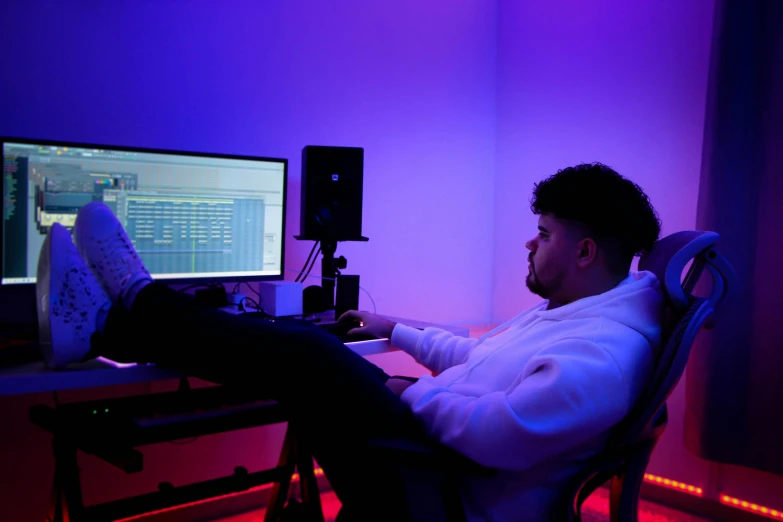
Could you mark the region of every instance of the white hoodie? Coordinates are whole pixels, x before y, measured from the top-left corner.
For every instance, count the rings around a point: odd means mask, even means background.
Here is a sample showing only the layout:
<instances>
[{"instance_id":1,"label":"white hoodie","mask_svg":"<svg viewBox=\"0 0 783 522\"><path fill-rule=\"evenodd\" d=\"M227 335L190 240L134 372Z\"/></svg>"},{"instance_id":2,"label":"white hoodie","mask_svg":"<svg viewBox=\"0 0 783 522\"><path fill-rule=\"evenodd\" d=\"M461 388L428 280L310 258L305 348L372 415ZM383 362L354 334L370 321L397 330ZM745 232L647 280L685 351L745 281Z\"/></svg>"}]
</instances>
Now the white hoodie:
<instances>
[{"instance_id":1,"label":"white hoodie","mask_svg":"<svg viewBox=\"0 0 783 522\"><path fill-rule=\"evenodd\" d=\"M469 521L551 521L563 507L555 505L562 490L584 466L584 460L601 450L611 428L627 414L649 379L661 340L662 293L656 277L650 272L632 272L620 285L603 294L585 298L549 311L547 300L531 308L479 339L464 338L433 327L422 331L399 324L394 328L391 343L408 353L438 376L424 375L401 396L435 439L481 464L500 470L493 478L466 477L461 485L463 502Z\"/></svg>"}]
</instances>

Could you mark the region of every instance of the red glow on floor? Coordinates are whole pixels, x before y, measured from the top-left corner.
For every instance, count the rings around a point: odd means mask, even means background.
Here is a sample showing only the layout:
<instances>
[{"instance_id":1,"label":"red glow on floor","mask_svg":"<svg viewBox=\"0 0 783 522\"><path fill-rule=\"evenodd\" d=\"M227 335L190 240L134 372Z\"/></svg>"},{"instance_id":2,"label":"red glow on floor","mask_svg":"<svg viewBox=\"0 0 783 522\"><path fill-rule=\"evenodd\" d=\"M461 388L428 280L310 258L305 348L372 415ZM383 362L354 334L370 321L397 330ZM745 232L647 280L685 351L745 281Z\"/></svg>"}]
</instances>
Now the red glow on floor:
<instances>
[{"instance_id":1,"label":"red glow on floor","mask_svg":"<svg viewBox=\"0 0 783 522\"><path fill-rule=\"evenodd\" d=\"M704 519L649 502L641 500L639 511L639 522L700 522ZM609 492L605 488L600 488L586 499L582 507L582 522L603 522L609 520ZM720 501L725 505L777 520L783 521L783 510L778 510L726 495L720 495ZM120 520L115 522L128 522L171 511L246 494L271 488L271 483L250 489L194 502ZM645 481L697 496L703 496L702 488L654 475L645 474ZM333 521L342 505L333 492L329 491L321 494L321 499L326 522ZM264 508L254 511L220 519L214 522L262 522L265 514ZM316 476L323 475L323 469L315 468ZM292 483L299 480L298 474L293 474Z\"/></svg>"},{"instance_id":2,"label":"red glow on floor","mask_svg":"<svg viewBox=\"0 0 783 522\"><path fill-rule=\"evenodd\" d=\"M271 488L274 485L270 483L240 491L217 496L206 499L191 502L138 515L117 520L114 522L127 522L135 520L140 520L146 517L174 511L234 497L260 491ZM321 468L315 468L314 473L316 477L325 474ZM295 472L292 476L292 483L299 481L299 474Z\"/></svg>"},{"instance_id":3,"label":"red glow on floor","mask_svg":"<svg viewBox=\"0 0 783 522\"><path fill-rule=\"evenodd\" d=\"M260 491L271 488L273 484L266 484L238 492L231 493L196 501L191 502L138 515L121 519L115 520L115 522L127 522L135 520L140 520L146 517L179 510L190 507L204 504L251 493Z\"/></svg>"},{"instance_id":4,"label":"red glow on floor","mask_svg":"<svg viewBox=\"0 0 783 522\"><path fill-rule=\"evenodd\" d=\"M333 522L342 506L336 495L330 491L321 494L321 501L325 522ZM213 522L263 522L265 514L265 509L260 509L250 512L219 519Z\"/></svg>"},{"instance_id":5,"label":"red glow on floor","mask_svg":"<svg viewBox=\"0 0 783 522\"><path fill-rule=\"evenodd\" d=\"M671 509L648 502L642 501L640 505L639 516L639 522L707 522L706 520ZM584 502L582 513L582 522L609 522L609 515L608 490L600 488ZM326 492L321 495L324 514L326 522L333 522L341 506L340 502L332 492ZM262 522L266 511L262 509L246 513L227 517L213 522Z\"/></svg>"}]
</instances>

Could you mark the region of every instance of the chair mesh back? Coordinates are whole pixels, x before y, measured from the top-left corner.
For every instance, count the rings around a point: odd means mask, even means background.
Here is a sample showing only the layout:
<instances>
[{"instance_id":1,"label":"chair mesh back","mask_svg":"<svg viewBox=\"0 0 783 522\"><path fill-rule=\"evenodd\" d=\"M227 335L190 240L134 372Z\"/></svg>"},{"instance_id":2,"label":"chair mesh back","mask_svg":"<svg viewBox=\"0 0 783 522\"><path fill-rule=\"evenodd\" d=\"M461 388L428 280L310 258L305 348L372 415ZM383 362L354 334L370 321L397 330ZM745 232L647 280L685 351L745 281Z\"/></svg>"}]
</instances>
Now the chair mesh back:
<instances>
[{"instance_id":1,"label":"chair mesh back","mask_svg":"<svg viewBox=\"0 0 783 522\"><path fill-rule=\"evenodd\" d=\"M706 317L700 317L699 311L704 309L708 300L694 298L683 314L671 312L670 318L672 326L666 338L654 371L644 391L627 417L617 428L614 443L619 447L624 447L645 437L645 430L653 427L657 414L680 379L689 356L693 338L692 334L700 329Z\"/></svg>"},{"instance_id":2,"label":"chair mesh back","mask_svg":"<svg viewBox=\"0 0 783 522\"><path fill-rule=\"evenodd\" d=\"M690 351L690 346L683 347L682 343L684 335L691 324L698 309L707 300L695 298L691 298L689 306L682 312L675 311L667 308L663 328L663 339L664 343L655 370L647 388L648 392L651 389L656 390L662 385L665 377L672 369L672 365L677 355L683 348Z\"/></svg>"},{"instance_id":3,"label":"chair mesh back","mask_svg":"<svg viewBox=\"0 0 783 522\"><path fill-rule=\"evenodd\" d=\"M656 365L651 377L634 407L623 422L617 427L613 441L621 447L632 445L650 435L663 411L665 402L680 379L688 359L695 334L701 329L711 306L706 300L694 297L691 292L704 271L707 260L706 255L718 241L719 236L713 232L681 231L666 237L657 242L652 250L640 259L639 269L653 272L658 279L665 297L665 307L662 319L662 345L656 354ZM689 262L690 266L684 278L683 273Z\"/></svg>"}]
</instances>

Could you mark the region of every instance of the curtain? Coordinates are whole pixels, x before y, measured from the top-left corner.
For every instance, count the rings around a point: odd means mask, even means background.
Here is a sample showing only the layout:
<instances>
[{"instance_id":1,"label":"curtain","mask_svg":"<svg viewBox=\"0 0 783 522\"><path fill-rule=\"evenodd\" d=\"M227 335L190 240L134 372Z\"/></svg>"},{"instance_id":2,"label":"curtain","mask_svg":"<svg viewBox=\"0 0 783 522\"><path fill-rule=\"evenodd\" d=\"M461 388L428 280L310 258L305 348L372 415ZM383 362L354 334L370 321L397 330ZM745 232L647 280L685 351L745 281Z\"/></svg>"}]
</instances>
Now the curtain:
<instances>
[{"instance_id":1,"label":"curtain","mask_svg":"<svg viewBox=\"0 0 783 522\"><path fill-rule=\"evenodd\" d=\"M737 270L739 284L717 319L715 329L702 332L693 348L687 370L686 393L685 446L694 454L710 461L738 465L783 475L783 284L783 0L718 0L716 4L696 228L717 231L722 237L718 247Z\"/></svg>"}]
</instances>

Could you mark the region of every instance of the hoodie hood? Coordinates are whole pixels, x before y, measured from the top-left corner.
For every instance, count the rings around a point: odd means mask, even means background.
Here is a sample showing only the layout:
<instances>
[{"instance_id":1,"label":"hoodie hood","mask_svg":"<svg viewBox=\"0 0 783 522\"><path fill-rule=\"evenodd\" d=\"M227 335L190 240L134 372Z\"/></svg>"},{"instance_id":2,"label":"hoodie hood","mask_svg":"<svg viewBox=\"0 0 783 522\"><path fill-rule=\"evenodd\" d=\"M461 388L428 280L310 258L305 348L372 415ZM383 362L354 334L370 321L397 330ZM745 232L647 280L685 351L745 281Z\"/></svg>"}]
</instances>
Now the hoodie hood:
<instances>
[{"instance_id":1,"label":"hoodie hood","mask_svg":"<svg viewBox=\"0 0 783 522\"><path fill-rule=\"evenodd\" d=\"M533 312L543 319L558 321L563 320L598 318L620 324L637 332L646 338L652 346L660 345L662 316L664 309L664 295L658 279L653 273L646 271L630 272L628 277L615 287L605 293L581 299L554 309L547 310L549 302L545 301Z\"/></svg>"}]
</instances>

